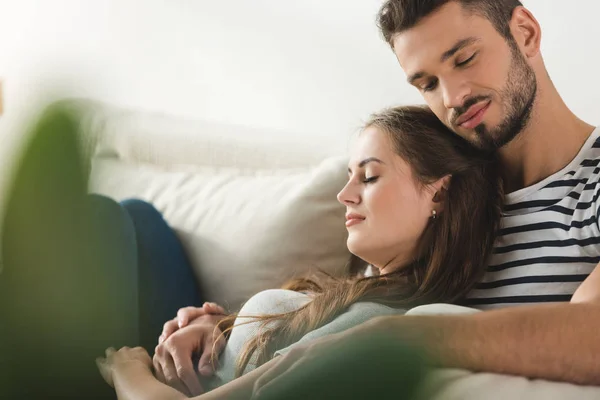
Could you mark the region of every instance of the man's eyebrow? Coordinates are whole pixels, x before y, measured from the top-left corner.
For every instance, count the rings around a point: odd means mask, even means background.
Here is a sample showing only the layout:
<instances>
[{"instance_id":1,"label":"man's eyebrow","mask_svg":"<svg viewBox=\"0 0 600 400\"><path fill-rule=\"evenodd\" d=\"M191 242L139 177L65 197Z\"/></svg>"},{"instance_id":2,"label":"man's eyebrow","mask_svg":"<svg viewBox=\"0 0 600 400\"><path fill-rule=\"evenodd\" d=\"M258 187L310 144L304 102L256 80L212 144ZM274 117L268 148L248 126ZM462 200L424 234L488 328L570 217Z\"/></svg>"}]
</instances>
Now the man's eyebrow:
<instances>
[{"instance_id":1,"label":"man's eyebrow","mask_svg":"<svg viewBox=\"0 0 600 400\"><path fill-rule=\"evenodd\" d=\"M382 164L386 164L383 161L375 157L370 157L361 161L358 165L359 168L362 168L368 164L368 163L375 162ZM352 172L351 168L348 168L348 172L350 173Z\"/></svg>"},{"instance_id":2,"label":"man's eyebrow","mask_svg":"<svg viewBox=\"0 0 600 400\"><path fill-rule=\"evenodd\" d=\"M469 37L458 41L452 48L443 53L440 59L442 63L446 61L459 51L465 47L470 45L480 40L479 38L475 37Z\"/></svg>"},{"instance_id":3,"label":"man's eyebrow","mask_svg":"<svg viewBox=\"0 0 600 400\"><path fill-rule=\"evenodd\" d=\"M446 61L459 51L465 47L470 45L480 40L479 38L475 37L470 37L460 40L450 49L444 52L440 58L440 62L444 62ZM408 84L414 85L415 81L422 78L427 75L424 71L420 71L416 73L409 76L407 80Z\"/></svg>"},{"instance_id":4,"label":"man's eyebrow","mask_svg":"<svg viewBox=\"0 0 600 400\"><path fill-rule=\"evenodd\" d=\"M423 72L418 72L408 77L407 81L410 85L414 85L414 82L419 79L423 78L426 74Z\"/></svg>"}]
</instances>

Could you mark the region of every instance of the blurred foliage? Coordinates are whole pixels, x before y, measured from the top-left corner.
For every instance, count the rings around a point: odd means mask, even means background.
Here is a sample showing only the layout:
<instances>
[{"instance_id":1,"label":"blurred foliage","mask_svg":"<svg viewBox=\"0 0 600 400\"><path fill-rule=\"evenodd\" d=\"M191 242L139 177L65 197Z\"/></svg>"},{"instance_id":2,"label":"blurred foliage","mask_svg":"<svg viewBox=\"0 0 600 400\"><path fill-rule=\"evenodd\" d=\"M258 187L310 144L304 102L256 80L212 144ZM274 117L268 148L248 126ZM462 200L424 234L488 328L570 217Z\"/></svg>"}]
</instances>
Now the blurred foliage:
<instances>
[{"instance_id":1,"label":"blurred foliage","mask_svg":"<svg viewBox=\"0 0 600 400\"><path fill-rule=\"evenodd\" d=\"M265 389L256 400L352 399L401 400L415 400L420 397L421 390L427 375L427 364L422 352L419 348L401 343L393 334L375 333L365 341L363 335L346 340L343 346L335 346L330 351L326 351L317 358L312 360L309 365L290 369L290 373L275 381Z\"/></svg>"},{"instance_id":2,"label":"blurred foliage","mask_svg":"<svg viewBox=\"0 0 600 400\"><path fill-rule=\"evenodd\" d=\"M108 255L102 253L103 226L92 222L92 213L86 200L87 182L78 145L77 116L54 104L43 113L28 134L28 141L14 169L14 175L8 190L1 231L4 270L0 276L0 293L2 336L0 345L3 356L0 374L0 392L7 398L95 398L92 388L88 388L90 374L95 373L94 357L102 354L107 344L101 341L102 337L119 337L117 327L104 324L111 316L101 314L109 308L99 304L111 302L111 277L102 271ZM105 397L109 391L100 386L98 397Z\"/></svg>"}]
</instances>

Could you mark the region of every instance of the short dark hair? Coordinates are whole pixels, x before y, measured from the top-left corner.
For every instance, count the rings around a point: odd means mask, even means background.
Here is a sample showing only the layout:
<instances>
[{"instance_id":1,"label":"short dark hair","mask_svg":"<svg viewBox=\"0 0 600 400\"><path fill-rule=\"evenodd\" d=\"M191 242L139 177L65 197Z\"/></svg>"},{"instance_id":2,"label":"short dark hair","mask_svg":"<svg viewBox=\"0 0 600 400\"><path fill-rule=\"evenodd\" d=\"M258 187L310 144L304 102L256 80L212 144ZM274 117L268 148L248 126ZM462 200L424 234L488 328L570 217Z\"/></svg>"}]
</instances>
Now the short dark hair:
<instances>
[{"instance_id":1,"label":"short dark hair","mask_svg":"<svg viewBox=\"0 0 600 400\"><path fill-rule=\"evenodd\" d=\"M413 27L421 20L444 5L453 1L462 5L464 9L488 19L499 33L510 43L514 42L514 38L511 33L509 23L515 8L522 5L521 1L517 0L387 0L380 9L377 16L377 24L384 38L388 44L393 47L393 39L395 35Z\"/></svg>"}]
</instances>

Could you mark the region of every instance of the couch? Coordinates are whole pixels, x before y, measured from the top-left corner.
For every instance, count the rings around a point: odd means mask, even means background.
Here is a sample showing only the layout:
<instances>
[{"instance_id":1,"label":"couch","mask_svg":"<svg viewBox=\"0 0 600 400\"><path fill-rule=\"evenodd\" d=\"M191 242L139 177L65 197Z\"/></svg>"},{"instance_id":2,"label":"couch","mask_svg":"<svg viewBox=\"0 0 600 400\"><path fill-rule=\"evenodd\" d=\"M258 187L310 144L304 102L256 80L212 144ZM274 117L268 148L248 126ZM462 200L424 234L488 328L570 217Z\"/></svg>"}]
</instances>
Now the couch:
<instances>
[{"instance_id":1,"label":"couch","mask_svg":"<svg viewBox=\"0 0 600 400\"><path fill-rule=\"evenodd\" d=\"M203 293L209 299L234 310L256 292L277 286L292 277L301 275L316 267L338 276L360 268L360 261L352 258L345 246L344 208L335 200L347 177L345 151L331 152L297 138L294 142L279 133L245 127L190 120L154 113L123 109L91 101L79 101L69 103L81 113L83 140L90 176L90 191L120 200L134 196L151 202L162 212L181 240L190 258ZM439 369L431 375L426 397L434 399L487 400L523 399L534 400L569 399L600 399L600 388L452 369ZM425 312L435 313L435 308Z\"/></svg>"}]
</instances>

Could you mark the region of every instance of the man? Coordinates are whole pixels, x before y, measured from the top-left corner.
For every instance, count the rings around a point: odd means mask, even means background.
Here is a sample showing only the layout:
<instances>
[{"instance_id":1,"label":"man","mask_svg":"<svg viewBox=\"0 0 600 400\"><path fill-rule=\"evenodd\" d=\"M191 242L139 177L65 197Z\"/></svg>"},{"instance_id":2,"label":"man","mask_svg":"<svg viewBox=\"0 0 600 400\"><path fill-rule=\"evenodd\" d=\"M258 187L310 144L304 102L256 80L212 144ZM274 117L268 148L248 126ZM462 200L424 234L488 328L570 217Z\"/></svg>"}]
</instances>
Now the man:
<instances>
[{"instance_id":1,"label":"man","mask_svg":"<svg viewBox=\"0 0 600 400\"><path fill-rule=\"evenodd\" d=\"M425 348L441 366L510 374L584 384L600 384L600 267L600 232L598 221L600 142L596 140L600 132L578 118L565 105L549 77L540 52L541 30L533 15L516 0L387 0L377 18L383 35L392 48L410 83L420 91L427 103L441 120L456 133L481 149L497 150L502 164L506 194L506 214L495 252L483 282L469 295L468 304L491 311L466 315L386 317L374 320L356 328L321 340L283 356L276 366L257 382L258 392L311 368L310 359L354 335L390 331L403 341L424 341Z\"/></svg>"},{"instance_id":2,"label":"man","mask_svg":"<svg viewBox=\"0 0 600 400\"><path fill-rule=\"evenodd\" d=\"M594 128L580 120L565 106L547 74L539 49L540 29L532 15L516 0L480 1L424 1L410 12L404 12L409 1L389 2L382 11L380 21L382 32L392 47L410 83L420 91L428 104L447 126L479 148L498 151L502 163L507 197L505 228L499 239L486 281L471 296L470 304L485 306L554 301L568 301L575 290L599 261L600 249L595 240L583 245L580 241L598 235L585 229L596 216L594 210L595 202L594 167L578 171L577 178L589 180L590 188L578 187L573 176L561 172L577 155ZM538 226L545 222L555 222L569 227L568 232L561 227ZM533 186L546 179L553 182L548 188L544 183ZM580 196L592 195L590 201L584 202ZM578 164L568 167L569 173L578 168ZM579 239L574 245L566 239ZM531 278L545 275L545 280ZM548 277L548 269L554 272L552 277ZM581 228L575 222L587 224Z\"/></svg>"}]
</instances>

